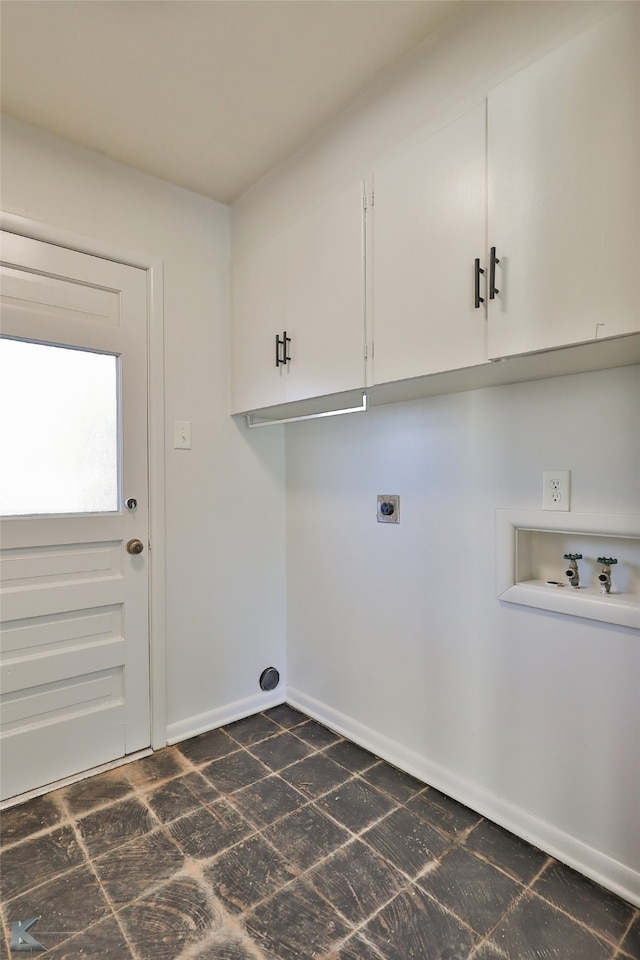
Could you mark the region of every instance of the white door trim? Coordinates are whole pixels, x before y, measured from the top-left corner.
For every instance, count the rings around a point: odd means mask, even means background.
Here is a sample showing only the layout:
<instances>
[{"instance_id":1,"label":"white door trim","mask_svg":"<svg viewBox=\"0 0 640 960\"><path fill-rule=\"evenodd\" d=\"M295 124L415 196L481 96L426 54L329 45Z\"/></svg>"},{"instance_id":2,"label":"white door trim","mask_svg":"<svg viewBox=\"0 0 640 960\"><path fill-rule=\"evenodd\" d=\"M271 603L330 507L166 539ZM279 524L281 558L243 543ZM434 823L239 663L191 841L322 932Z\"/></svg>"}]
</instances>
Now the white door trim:
<instances>
[{"instance_id":1,"label":"white door trim","mask_svg":"<svg viewBox=\"0 0 640 960\"><path fill-rule=\"evenodd\" d=\"M154 750L165 746L167 741L166 667L165 546L165 461L163 260L116 244L71 232L20 215L0 211L0 229L17 234L109 260L144 269L147 273L148 333L148 444L149 469L149 529L150 551L149 604L151 720L151 745Z\"/></svg>"}]
</instances>

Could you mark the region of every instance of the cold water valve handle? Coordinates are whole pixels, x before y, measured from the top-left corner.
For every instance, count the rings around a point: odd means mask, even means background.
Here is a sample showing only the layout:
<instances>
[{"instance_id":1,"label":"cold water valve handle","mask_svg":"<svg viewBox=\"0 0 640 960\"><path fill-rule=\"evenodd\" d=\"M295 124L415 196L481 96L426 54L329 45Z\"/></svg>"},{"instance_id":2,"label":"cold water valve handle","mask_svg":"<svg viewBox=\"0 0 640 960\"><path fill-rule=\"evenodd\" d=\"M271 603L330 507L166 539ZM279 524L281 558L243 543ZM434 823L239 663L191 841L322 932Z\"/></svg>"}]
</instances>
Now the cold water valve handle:
<instances>
[{"instance_id":1,"label":"cold water valve handle","mask_svg":"<svg viewBox=\"0 0 640 960\"><path fill-rule=\"evenodd\" d=\"M579 575L577 561L582 559L582 554L575 553L577 554L567 554L563 555L563 559L570 561L569 567L566 571L566 575L569 579L570 585L574 588L579 588Z\"/></svg>"},{"instance_id":2,"label":"cold water valve handle","mask_svg":"<svg viewBox=\"0 0 640 960\"><path fill-rule=\"evenodd\" d=\"M598 557L596 562L603 564L603 568L601 573L598 578L600 583L601 593L610 593L611 587L611 565L617 564L617 559L615 558Z\"/></svg>"}]
</instances>

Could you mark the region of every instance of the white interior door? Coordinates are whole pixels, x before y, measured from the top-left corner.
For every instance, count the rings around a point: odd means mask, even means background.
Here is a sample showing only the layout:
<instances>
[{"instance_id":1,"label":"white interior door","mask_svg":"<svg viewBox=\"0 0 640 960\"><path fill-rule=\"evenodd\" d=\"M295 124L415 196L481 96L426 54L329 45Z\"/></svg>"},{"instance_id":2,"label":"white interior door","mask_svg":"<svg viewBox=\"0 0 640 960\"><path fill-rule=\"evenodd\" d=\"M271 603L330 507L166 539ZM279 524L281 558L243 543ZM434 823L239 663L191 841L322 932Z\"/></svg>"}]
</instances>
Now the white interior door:
<instances>
[{"instance_id":1,"label":"white interior door","mask_svg":"<svg viewBox=\"0 0 640 960\"><path fill-rule=\"evenodd\" d=\"M2 756L2 799L7 799L149 746L150 742L148 589L147 342L146 271L3 232L0 357L3 395L0 410L0 512L3 516L0 557L1 645L0 751ZM126 544L136 539L142 552L130 553Z\"/></svg>"}]
</instances>

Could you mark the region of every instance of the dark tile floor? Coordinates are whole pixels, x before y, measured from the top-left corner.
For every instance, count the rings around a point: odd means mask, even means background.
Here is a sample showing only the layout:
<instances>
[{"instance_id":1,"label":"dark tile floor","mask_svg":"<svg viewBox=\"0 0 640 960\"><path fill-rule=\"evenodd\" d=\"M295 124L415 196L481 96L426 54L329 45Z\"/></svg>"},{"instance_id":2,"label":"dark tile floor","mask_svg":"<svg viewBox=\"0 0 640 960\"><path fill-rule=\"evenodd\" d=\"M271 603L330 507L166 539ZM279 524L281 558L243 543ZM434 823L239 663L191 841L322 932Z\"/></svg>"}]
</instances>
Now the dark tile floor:
<instances>
[{"instance_id":1,"label":"dark tile floor","mask_svg":"<svg viewBox=\"0 0 640 960\"><path fill-rule=\"evenodd\" d=\"M640 911L488 821L284 705L6 811L2 818L3 959L11 956L7 938L12 921L41 917L30 933L48 949L38 955L55 960L188 960L582 960L631 960L640 958Z\"/></svg>"}]
</instances>

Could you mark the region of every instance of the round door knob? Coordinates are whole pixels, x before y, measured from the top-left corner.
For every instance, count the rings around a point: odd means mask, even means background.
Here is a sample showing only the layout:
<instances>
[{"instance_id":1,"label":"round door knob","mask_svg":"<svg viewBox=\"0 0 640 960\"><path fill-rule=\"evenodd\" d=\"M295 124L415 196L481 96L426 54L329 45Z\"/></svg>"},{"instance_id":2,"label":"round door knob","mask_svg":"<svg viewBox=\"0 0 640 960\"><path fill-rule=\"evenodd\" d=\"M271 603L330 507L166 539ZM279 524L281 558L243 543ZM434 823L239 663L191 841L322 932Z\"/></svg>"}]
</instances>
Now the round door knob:
<instances>
[{"instance_id":1,"label":"round door knob","mask_svg":"<svg viewBox=\"0 0 640 960\"><path fill-rule=\"evenodd\" d=\"M144 546L142 542L138 539L132 539L127 542L126 547L128 553L135 555L139 554L143 552Z\"/></svg>"}]
</instances>

